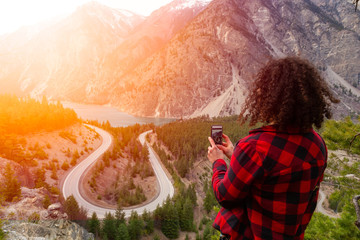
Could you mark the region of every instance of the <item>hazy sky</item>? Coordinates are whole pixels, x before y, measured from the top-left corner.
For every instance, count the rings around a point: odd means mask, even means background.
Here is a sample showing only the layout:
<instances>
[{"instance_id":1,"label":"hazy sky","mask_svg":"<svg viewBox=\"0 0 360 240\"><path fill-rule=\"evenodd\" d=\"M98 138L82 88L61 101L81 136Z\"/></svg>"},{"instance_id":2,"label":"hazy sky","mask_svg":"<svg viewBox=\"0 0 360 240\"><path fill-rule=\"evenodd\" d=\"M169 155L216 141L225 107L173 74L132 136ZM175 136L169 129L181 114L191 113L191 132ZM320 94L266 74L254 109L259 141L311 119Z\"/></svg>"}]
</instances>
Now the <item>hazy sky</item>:
<instances>
[{"instance_id":1,"label":"hazy sky","mask_svg":"<svg viewBox=\"0 0 360 240\"><path fill-rule=\"evenodd\" d=\"M74 11L76 7L90 1L91 0L0 0L0 34L14 31L24 25L29 25L58 16L70 13ZM124 9L132 11L132 12L147 16L153 11L172 1L173 0L96 0L98 2L111 7Z\"/></svg>"}]
</instances>

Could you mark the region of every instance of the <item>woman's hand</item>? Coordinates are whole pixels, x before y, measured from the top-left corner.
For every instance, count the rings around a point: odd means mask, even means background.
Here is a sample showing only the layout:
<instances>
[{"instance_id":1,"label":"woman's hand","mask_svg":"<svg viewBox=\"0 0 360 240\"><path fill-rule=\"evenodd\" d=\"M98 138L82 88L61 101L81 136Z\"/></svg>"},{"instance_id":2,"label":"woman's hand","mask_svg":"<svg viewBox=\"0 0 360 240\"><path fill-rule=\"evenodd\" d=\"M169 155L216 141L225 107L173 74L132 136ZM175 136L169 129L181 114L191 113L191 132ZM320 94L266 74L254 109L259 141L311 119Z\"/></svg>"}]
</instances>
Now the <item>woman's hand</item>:
<instances>
[{"instance_id":1,"label":"woman's hand","mask_svg":"<svg viewBox=\"0 0 360 240\"><path fill-rule=\"evenodd\" d=\"M223 151L224 155L225 154L230 160L234 150L234 147L232 143L227 135L223 134L223 139L224 137L225 142L222 143L222 145L217 145L218 148Z\"/></svg>"},{"instance_id":2,"label":"woman's hand","mask_svg":"<svg viewBox=\"0 0 360 240\"><path fill-rule=\"evenodd\" d=\"M223 151L219 149L219 146L221 145L216 145L214 141L211 137L208 137L209 141L211 145L211 146L208 147L208 154L207 156L210 162L212 163L216 161L218 159L222 159L224 158L224 154Z\"/></svg>"}]
</instances>

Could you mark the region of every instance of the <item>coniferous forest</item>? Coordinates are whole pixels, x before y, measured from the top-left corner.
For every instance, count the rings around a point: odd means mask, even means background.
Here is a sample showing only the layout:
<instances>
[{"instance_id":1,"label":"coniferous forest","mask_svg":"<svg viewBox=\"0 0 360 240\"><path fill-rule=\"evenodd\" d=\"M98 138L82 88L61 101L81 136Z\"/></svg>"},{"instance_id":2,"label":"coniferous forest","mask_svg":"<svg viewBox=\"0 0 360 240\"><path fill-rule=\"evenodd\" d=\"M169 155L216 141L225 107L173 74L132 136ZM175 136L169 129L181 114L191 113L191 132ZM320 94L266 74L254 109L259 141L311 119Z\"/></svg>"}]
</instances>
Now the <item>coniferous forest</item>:
<instances>
[{"instance_id":1,"label":"coniferous forest","mask_svg":"<svg viewBox=\"0 0 360 240\"><path fill-rule=\"evenodd\" d=\"M1 135L8 134L24 134L41 131L49 131L57 129L61 129L75 123L78 119L76 114L72 109L64 108L60 102L55 103L51 103L44 97L40 102L30 97L20 98L14 95L0 95L0 129Z\"/></svg>"},{"instance_id":2,"label":"coniferous forest","mask_svg":"<svg viewBox=\"0 0 360 240\"><path fill-rule=\"evenodd\" d=\"M50 102L44 97L41 102L28 97L21 99L14 95L0 95L0 156L10 159L21 164L26 164L26 160L28 157L23 151L23 146L26 145L26 139L22 137L23 135L43 131L50 131L64 128L73 124L79 121L76 114L73 110L64 108L60 102L55 104Z\"/></svg>"}]
</instances>

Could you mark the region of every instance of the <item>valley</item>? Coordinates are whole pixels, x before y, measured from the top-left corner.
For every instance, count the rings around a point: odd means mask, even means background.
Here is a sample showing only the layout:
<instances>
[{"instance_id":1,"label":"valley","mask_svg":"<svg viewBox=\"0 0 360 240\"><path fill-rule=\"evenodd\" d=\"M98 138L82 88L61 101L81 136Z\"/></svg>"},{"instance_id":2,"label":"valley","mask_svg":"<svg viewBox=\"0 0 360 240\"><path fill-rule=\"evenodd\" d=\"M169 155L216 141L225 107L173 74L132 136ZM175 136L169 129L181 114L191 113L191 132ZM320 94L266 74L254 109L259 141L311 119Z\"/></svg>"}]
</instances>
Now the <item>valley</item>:
<instances>
[{"instance_id":1,"label":"valley","mask_svg":"<svg viewBox=\"0 0 360 240\"><path fill-rule=\"evenodd\" d=\"M316 130L324 139L328 148L327 166L320 188L317 209L313 215L304 235L304 240L360 240L360 230L354 223L359 218L354 210L353 197L360 194L360 98L360 10L354 11L353 1L347 0L173 0L145 16L127 10L110 7L95 1L87 2L69 13L42 24L26 26L0 36L0 240L16 239L163 240L171 239L192 240L218 240L220 233L213 228L212 224L221 207L215 198L212 186L212 164L207 160L208 136L212 125L221 125L234 144L251 130L247 122L240 126L238 116L258 71L267 61L288 56L296 56L311 61L332 92L341 102L331 106L334 119L326 119L321 128Z\"/></svg>"},{"instance_id":2,"label":"valley","mask_svg":"<svg viewBox=\"0 0 360 240\"><path fill-rule=\"evenodd\" d=\"M146 233L142 231L143 239L147 239L147 235L171 238L185 237L196 238L201 235L203 239L218 234L211 229L211 222L219 208L212 191L210 183L211 177L211 164L207 161L205 151L208 144L206 139L210 126L216 124L221 124L232 139L239 139L247 134L250 129L246 126L240 126L236 116L222 118L213 118L203 117L186 120L180 120L160 126L148 125L135 125L128 127L113 127L108 123L100 124L94 121L90 122L112 134L111 138L109 134L103 135L104 131L99 129L95 130L91 126L78 123L67 128L51 132L43 132L26 136L27 141L37 141L39 149L43 146L46 155L59 159L57 164L50 160L48 165L58 164L60 169L64 162L70 161L77 156L74 150L64 151L63 147L71 149L77 147L80 157L77 161L76 166L83 164L86 157L96 151L104 139L108 138L105 153L88 171L82 181L82 187L86 192L82 195L97 206L105 208L95 212L99 219L109 219L110 214L118 216L119 211L131 220L135 217L133 209L138 207L139 215L150 214L152 220L155 228ZM348 213L346 209L352 206L348 204L349 198L359 190L356 186L352 192L345 189L348 185L357 186L344 176L350 174L355 174L355 178L359 176L358 168L359 158L356 154L358 142L354 142L353 153L336 150L344 134L348 134L346 129L358 129L358 124L350 123L348 119L343 122L327 121L324 127L321 131L329 146L329 163L321 190L326 194L323 207L330 217L337 217L335 221L344 221ZM49 209L55 207L57 201L63 202L59 194L61 187L55 187L70 171L60 170L56 172L59 181L54 180L54 170L46 165L47 160L35 159L44 166L43 173L45 177L42 182L35 174L34 187L29 186L21 188L22 196L11 201L5 201L1 211L2 219L31 219L35 216L33 212L39 212L39 220L50 219L69 218L60 207L56 214ZM142 162L142 167L146 166L146 152L142 146L146 138L149 143L150 158L158 158L162 164L157 166L164 170L175 187L173 198L167 200L167 189L160 199L157 193L156 182L162 179L151 174L142 176L147 170L137 171L137 163ZM178 225L178 230L170 232L162 228L164 221L157 219L157 214L165 214L165 209L171 211L171 206L185 206L184 199L178 197L189 194L189 198L194 204L190 218L191 225ZM135 190L140 185L145 192L146 200L138 206L129 206L121 196L130 196ZM94 209L88 207L74 194L80 208L87 212L87 222L91 222L93 218L92 213ZM316 213L312 224L309 228L309 234L312 234L322 216ZM21 174L18 178L22 185L32 182L21 180L27 174ZM138 135L150 129L155 130L145 138L145 134ZM30 168L28 180L32 178L32 173L41 173ZM2 159L1 163L5 164L2 169L6 169L6 164L13 161ZM184 221L180 211L176 221ZM129 181L133 182L134 187L130 187L126 190ZM65 190L64 198L69 200L69 194ZM147 204L156 198L152 208ZM78 183L72 181L71 186L76 188ZM338 192L344 194L345 198L339 198ZM101 236L102 233L94 231L95 236ZM116 177L126 175L126 170L131 174L126 177ZM44 208L46 202L51 205L48 209ZM162 211L157 205L163 203ZM5 224L5 229L10 229L10 225ZM144 209L154 212L147 214ZM91 149L87 154L85 147ZM110 150L106 150L112 141ZM337 126L337 133L332 129ZM338 214L343 211L347 212L346 214ZM139 137L141 142L135 142ZM76 176L83 175L83 171ZM114 195L117 191L121 195ZM95 171L99 171L95 177Z\"/></svg>"}]
</instances>

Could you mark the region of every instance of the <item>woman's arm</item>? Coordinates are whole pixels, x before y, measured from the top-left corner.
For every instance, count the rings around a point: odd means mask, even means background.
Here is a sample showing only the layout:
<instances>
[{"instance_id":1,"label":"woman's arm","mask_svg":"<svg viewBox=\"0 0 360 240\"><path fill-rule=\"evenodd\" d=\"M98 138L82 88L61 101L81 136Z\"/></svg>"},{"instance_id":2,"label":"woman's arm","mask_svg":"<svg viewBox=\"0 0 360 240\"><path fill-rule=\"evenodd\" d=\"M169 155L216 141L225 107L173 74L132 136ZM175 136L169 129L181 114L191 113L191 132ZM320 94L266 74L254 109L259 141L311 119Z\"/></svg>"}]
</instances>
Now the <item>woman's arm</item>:
<instances>
[{"instance_id":1,"label":"woman's arm","mask_svg":"<svg viewBox=\"0 0 360 240\"><path fill-rule=\"evenodd\" d=\"M248 142L238 143L231 158L229 170L224 160L220 159L213 162L213 171L212 184L215 196L220 205L226 208L230 208L239 204L239 200L244 199L248 194L251 185L256 178L261 178L264 174L264 170L262 164L263 163L262 159L256 151L254 146Z\"/></svg>"}]
</instances>

